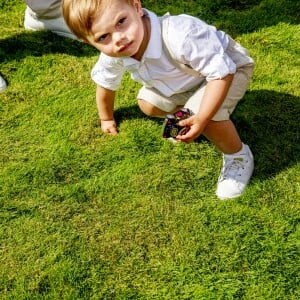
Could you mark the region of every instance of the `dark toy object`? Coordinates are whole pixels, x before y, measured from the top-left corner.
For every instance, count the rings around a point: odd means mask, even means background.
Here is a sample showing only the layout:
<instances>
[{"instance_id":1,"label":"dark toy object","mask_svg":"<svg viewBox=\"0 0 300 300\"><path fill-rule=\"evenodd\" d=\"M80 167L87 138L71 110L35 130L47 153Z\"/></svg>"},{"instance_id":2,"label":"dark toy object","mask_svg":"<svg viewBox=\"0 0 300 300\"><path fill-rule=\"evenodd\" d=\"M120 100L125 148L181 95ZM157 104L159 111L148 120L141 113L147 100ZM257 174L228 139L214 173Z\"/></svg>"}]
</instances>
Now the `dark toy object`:
<instances>
[{"instance_id":1,"label":"dark toy object","mask_svg":"<svg viewBox=\"0 0 300 300\"><path fill-rule=\"evenodd\" d=\"M172 115L166 115L165 121L164 123L163 138L176 138L176 136L185 134L189 131L190 127L186 126L179 126L178 123L179 121L187 118L191 116L192 112L187 108L182 108L182 109Z\"/></svg>"}]
</instances>

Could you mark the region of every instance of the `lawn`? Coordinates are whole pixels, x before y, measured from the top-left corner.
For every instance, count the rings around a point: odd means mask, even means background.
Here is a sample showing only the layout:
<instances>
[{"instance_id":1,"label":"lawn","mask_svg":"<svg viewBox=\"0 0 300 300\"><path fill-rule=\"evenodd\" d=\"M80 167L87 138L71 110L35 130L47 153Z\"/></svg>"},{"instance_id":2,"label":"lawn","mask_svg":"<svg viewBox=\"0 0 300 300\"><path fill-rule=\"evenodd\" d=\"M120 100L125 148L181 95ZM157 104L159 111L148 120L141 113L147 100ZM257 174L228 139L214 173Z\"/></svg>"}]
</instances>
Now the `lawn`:
<instances>
[{"instance_id":1,"label":"lawn","mask_svg":"<svg viewBox=\"0 0 300 300\"><path fill-rule=\"evenodd\" d=\"M95 86L90 77L90 71L98 57L98 52L89 46L48 32L27 32L23 27L24 3L20 0L0 0L0 72L8 82L8 87L0 96L0 299L166 299L179 300L186 299L205 300L226 299L293 300L300 299L299 219L300 213L300 90L299 86L300 64L300 1L267 0L237 1L218 0L180 1L143 1L143 5L159 14L169 11L174 14L185 12L199 17L230 33L249 50L257 65L249 90L232 116L243 139L251 148L255 157L255 173L243 197L234 200L220 201L215 195L216 183L222 162L221 153L209 142L201 140L191 144L173 144L161 138L163 120L145 117L138 109L135 98L140 86L125 76L116 100L116 113L120 134L114 137L101 134L95 102Z\"/></svg>"}]
</instances>

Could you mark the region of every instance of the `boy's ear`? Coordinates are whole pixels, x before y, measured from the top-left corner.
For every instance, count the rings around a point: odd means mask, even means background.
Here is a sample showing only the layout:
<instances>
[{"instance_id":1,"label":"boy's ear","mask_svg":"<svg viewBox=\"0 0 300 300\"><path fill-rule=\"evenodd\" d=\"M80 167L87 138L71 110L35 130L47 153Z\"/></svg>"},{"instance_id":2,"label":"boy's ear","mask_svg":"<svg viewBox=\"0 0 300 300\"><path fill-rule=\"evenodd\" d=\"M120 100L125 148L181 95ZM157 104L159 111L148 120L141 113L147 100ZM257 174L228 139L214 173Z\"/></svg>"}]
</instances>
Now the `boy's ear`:
<instances>
[{"instance_id":1,"label":"boy's ear","mask_svg":"<svg viewBox=\"0 0 300 300\"><path fill-rule=\"evenodd\" d=\"M140 0L134 0L134 6L139 14L141 15L139 16L143 16L144 12L143 13L141 2Z\"/></svg>"}]
</instances>

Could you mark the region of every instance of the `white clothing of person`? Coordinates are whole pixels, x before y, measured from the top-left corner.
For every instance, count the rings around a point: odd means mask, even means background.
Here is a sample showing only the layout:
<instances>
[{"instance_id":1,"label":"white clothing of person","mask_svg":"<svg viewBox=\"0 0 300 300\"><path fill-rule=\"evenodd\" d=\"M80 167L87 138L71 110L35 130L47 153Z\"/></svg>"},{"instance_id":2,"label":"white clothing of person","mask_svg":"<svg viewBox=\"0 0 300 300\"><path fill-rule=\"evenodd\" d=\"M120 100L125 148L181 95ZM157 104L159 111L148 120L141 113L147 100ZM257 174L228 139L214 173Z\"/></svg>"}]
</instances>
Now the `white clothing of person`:
<instances>
[{"instance_id":1,"label":"white clothing of person","mask_svg":"<svg viewBox=\"0 0 300 300\"><path fill-rule=\"evenodd\" d=\"M4 91L6 89L7 85L3 77L0 75L0 92Z\"/></svg>"},{"instance_id":2,"label":"white clothing of person","mask_svg":"<svg viewBox=\"0 0 300 300\"><path fill-rule=\"evenodd\" d=\"M61 36L76 39L75 35L72 33L66 24L62 15L61 0L50 0L46 1L30 0L25 0L27 7L25 12L24 25L25 29L30 30L48 30L53 32Z\"/></svg>"},{"instance_id":3,"label":"white clothing of person","mask_svg":"<svg viewBox=\"0 0 300 300\"><path fill-rule=\"evenodd\" d=\"M190 91L194 91L205 82L212 80L223 78L229 74L234 74L241 65L237 65L226 52L229 44L230 38L225 32L216 30L214 26L209 25L200 19L186 15L170 16L168 30L168 45L176 59L178 61L189 66L200 73L200 77L192 76L176 67L177 66L168 59L169 55L166 54L162 44L162 32L160 19L151 11L144 9L145 14L149 17L151 25L151 34L149 42L141 61L128 57L122 57L114 58L101 53L98 61L92 69L91 76L95 83L110 90L117 90L120 85L122 77L125 71L130 71L132 79L142 84L146 88L155 90L164 97L169 97ZM246 55L242 64L253 64L252 58ZM190 107L195 114L199 108Z\"/></svg>"}]
</instances>

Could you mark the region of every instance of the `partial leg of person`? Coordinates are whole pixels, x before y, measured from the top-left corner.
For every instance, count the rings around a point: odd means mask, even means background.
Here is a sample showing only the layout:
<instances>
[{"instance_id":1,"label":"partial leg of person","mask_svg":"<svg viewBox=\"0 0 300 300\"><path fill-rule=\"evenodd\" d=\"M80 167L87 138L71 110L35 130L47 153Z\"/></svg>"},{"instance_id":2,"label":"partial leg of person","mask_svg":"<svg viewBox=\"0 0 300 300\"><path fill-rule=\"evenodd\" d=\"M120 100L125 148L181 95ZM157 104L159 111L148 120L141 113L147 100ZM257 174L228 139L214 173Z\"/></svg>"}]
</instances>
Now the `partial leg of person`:
<instances>
[{"instance_id":1,"label":"partial leg of person","mask_svg":"<svg viewBox=\"0 0 300 300\"><path fill-rule=\"evenodd\" d=\"M215 121L211 120L207 125L203 133L203 135L213 143L222 153L227 154L232 154L240 151L242 147L242 143L239 135L237 131L235 126L231 120Z\"/></svg>"},{"instance_id":2,"label":"partial leg of person","mask_svg":"<svg viewBox=\"0 0 300 300\"><path fill-rule=\"evenodd\" d=\"M218 111L211 121L207 125L203 132L203 133L212 143L216 145L223 154L223 164L217 186L216 194L221 199L235 198L241 195L244 191L252 175L254 167L254 160L250 149L247 145L243 144L237 131L233 123L230 119L231 114L235 108L238 102L243 96L248 86L253 70L253 65L240 68L235 75L231 86L226 98ZM196 114L198 110L205 90L205 83L188 101L185 106L190 109Z\"/></svg>"},{"instance_id":3,"label":"partial leg of person","mask_svg":"<svg viewBox=\"0 0 300 300\"><path fill-rule=\"evenodd\" d=\"M140 99L138 99L138 103L139 107L143 113L147 115L147 116L154 117L164 118L167 114L172 114L176 112L182 108L183 106L184 105L178 106L177 106L173 109L170 111L165 111L144 100Z\"/></svg>"},{"instance_id":4,"label":"partial leg of person","mask_svg":"<svg viewBox=\"0 0 300 300\"><path fill-rule=\"evenodd\" d=\"M164 118L168 114L172 114L176 112L181 109L188 99L193 93L179 94L174 95L168 98L164 96L154 89L142 87L139 92L137 97L139 106L142 112L147 115L153 117L159 117Z\"/></svg>"},{"instance_id":5,"label":"partial leg of person","mask_svg":"<svg viewBox=\"0 0 300 300\"><path fill-rule=\"evenodd\" d=\"M230 120L226 120L224 121L210 121L204 131L203 134L223 152L223 166L218 181L216 195L221 199L226 199L239 197L245 189L252 175L254 168L254 161L252 153L250 149L247 145L243 144L232 121Z\"/></svg>"},{"instance_id":6,"label":"partial leg of person","mask_svg":"<svg viewBox=\"0 0 300 300\"><path fill-rule=\"evenodd\" d=\"M75 35L72 33L66 24L62 15L61 4L62 0L51 0L45 1L29 0L25 0L27 7L25 11L24 21L24 25L25 29L34 31L41 30L46 30L51 31L61 36L76 39Z\"/></svg>"}]
</instances>

